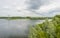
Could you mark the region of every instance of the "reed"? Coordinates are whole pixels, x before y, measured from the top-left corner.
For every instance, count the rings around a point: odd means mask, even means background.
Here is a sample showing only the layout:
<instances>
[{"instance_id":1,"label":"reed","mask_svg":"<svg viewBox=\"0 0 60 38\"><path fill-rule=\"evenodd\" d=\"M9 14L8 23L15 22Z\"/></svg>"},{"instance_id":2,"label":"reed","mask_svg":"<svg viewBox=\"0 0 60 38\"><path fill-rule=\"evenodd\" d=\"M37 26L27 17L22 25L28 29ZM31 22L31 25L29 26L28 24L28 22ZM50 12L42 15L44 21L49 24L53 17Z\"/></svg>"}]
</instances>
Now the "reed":
<instances>
[{"instance_id":1,"label":"reed","mask_svg":"<svg viewBox=\"0 0 60 38\"><path fill-rule=\"evenodd\" d=\"M60 38L60 14L58 17L57 15L50 21L48 21L48 18L45 20L46 21L41 24L38 24L34 26L36 27L31 27L30 30L29 34L29 38Z\"/></svg>"}]
</instances>

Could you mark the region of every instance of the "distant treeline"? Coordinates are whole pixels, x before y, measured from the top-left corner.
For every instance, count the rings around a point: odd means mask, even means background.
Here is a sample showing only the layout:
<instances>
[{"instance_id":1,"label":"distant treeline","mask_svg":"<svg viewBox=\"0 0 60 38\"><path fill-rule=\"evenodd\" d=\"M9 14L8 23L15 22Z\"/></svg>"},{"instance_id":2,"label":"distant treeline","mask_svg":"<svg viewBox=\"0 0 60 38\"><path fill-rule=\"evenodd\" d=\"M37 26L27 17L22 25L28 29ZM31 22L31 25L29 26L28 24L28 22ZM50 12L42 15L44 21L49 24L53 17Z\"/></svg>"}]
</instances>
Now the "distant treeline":
<instances>
[{"instance_id":1,"label":"distant treeline","mask_svg":"<svg viewBox=\"0 0 60 38\"><path fill-rule=\"evenodd\" d=\"M50 19L54 18L52 17L21 17L17 16L15 17L0 17L0 19L26 19L37 20L43 20L47 18ZM60 17L60 15L55 15L58 17Z\"/></svg>"},{"instance_id":2,"label":"distant treeline","mask_svg":"<svg viewBox=\"0 0 60 38\"><path fill-rule=\"evenodd\" d=\"M43 20L47 18L50 19L54 18L52 17L0 17L0 19L28 19L35 20L39 20L37 19Z\"/></svg>"}]
</instances>

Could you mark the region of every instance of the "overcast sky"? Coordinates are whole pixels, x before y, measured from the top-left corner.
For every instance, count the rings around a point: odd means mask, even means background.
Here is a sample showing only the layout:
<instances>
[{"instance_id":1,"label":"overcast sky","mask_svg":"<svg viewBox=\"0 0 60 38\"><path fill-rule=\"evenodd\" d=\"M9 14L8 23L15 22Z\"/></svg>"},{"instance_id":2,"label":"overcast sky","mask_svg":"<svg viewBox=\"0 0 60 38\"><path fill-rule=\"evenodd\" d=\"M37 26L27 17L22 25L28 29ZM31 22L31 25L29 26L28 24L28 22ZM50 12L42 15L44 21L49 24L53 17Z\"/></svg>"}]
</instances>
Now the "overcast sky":
<instances>
[{"instance_id":1,"label":"overcast sky","mask_svg":"<svg viewBox=\"0 0 60 38\"><path fill-rule=\"evenodd\" d=\"M0 0L0 16L9 16L7 15L14 16L53 16L57 14L60 14L60 0Z\"/></svg>"}]
</instances>

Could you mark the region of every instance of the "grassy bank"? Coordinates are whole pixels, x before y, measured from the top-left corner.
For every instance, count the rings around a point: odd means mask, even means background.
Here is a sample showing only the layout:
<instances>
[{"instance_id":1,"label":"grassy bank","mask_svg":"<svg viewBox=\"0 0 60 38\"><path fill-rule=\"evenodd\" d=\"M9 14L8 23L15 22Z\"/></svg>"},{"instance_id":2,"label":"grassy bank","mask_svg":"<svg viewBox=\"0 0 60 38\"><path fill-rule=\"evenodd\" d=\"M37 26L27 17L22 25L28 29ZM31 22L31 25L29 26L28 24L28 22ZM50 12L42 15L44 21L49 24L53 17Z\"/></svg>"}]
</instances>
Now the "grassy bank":
<instances>
[{"instance_id":1,"label":"grassy bank","mask_svg":"<svg viewBox=\"0 0 60 38\"><path fill-rule=\"evenodd\" d=\"M52 18L51 22L50 20L49 22L47 17L46 21L41 24L38 24L34 26L36 27L31 27L30 29L29 36L27 37L32 38L60 38L60 15L57 15L53 18Z\"/></svg>"}]
</instances>

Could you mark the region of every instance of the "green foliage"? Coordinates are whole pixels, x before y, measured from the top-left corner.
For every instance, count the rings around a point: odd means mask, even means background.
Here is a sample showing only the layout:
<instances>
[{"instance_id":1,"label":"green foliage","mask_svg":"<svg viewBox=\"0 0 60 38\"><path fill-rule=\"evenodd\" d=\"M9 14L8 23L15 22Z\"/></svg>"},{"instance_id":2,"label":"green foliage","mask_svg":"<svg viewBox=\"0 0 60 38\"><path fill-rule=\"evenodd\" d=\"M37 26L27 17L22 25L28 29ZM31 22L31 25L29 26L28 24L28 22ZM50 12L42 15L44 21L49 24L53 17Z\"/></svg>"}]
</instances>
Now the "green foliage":
<instances>
[{"instance_id":1,"label":"green foliage","mask_svg":"<svg viewBox=\"0 0 60 38\"><path fill-rule=\"evenodd\" d=\"M52 20L53 21L49 21L47 18L46 21L44 23L35 25L35 27L31 27L29 35L29 38L60 38L60 15L55 16Z\"/></svg>"}]
</instances>

